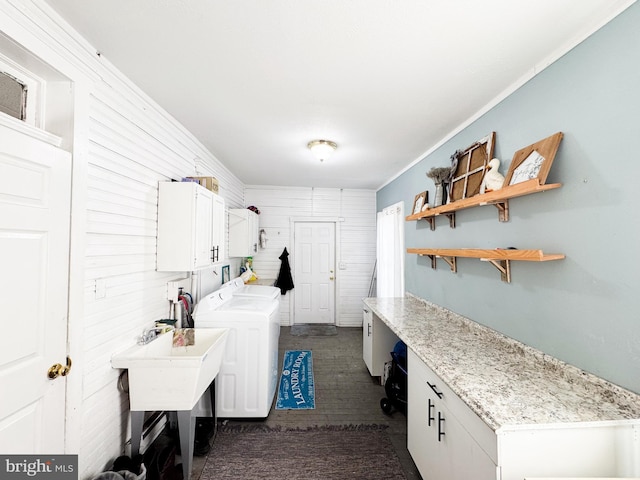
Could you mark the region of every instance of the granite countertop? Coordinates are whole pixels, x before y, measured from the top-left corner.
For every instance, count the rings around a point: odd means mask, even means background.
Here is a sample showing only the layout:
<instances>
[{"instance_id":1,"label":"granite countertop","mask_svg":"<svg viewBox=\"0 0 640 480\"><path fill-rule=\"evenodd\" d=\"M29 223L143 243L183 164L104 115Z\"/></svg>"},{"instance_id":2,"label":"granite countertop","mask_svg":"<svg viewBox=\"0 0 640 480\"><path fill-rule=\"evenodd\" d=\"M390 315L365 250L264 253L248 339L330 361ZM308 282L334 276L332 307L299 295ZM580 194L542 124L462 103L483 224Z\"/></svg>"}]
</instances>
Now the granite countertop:
<instances>
[{"instance_id":1,"label":"granite countertop","mask_svg":"<svg viewBox=\"0 0 640 480\"><path fill-rule=\"evenodd\" d=\"M640 420L640 396L525 345L446 309L411 295L401 298L367 298L363 302L403 341L488 425L495 431L507 426L577 422Z\"/></svg>"}]
</instances>

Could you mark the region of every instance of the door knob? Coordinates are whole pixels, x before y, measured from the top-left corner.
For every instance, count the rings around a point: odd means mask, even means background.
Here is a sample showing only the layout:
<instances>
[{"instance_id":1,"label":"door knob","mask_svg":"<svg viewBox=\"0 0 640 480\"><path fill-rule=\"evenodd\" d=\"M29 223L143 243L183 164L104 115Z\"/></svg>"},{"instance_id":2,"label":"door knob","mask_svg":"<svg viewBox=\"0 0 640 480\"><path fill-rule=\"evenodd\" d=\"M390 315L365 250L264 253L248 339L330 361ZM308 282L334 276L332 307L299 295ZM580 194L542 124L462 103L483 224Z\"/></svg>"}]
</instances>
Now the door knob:
<instances>
[{"instance_id":1,"label":"door knob","mask_svg":"<svg viewBox=\"0 0 640 480\"><path fill-rule=\"evenodd\" d=\"M334 277L332 276L328 278L331 280L334 280Z\"/></svg>"},{"instance_id":2,"label":"door knob","mask_svg":"<svg viewBox=\"0 0 640 480\"><path fill-rule=\"evenodd\" d=\"M60 376L67 376L71 368L72 364L70 357L67 357L67 362L64 366L59 363L52 365L48 370L47 374L49 379L54 379Z\"/></svg>"}]
</instances>

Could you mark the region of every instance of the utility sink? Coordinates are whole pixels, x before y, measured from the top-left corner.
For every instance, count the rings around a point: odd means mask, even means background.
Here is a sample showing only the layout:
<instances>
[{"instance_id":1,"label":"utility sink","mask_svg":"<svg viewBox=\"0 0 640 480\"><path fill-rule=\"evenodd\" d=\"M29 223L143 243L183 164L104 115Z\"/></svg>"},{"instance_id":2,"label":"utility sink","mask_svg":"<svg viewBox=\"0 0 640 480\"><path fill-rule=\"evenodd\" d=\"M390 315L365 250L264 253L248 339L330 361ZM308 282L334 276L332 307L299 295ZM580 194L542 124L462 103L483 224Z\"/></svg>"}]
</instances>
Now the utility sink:
<instances>
[{"instance_id":1,"label":"utility sink","mask_svg":"<svg viewBox=\"0 0 640 480\"><path fill-rule=\"evenodd\" d=\"M130 410L135 411L148 411L165 410L172 411L191 410L219 372L229 330L225 328L195 328L195 345L173 347L173 331L162 334L147 344L134 346L122 352L112 356L111 362L112 368L128 369Z\"/></svg>"}]
</instances>

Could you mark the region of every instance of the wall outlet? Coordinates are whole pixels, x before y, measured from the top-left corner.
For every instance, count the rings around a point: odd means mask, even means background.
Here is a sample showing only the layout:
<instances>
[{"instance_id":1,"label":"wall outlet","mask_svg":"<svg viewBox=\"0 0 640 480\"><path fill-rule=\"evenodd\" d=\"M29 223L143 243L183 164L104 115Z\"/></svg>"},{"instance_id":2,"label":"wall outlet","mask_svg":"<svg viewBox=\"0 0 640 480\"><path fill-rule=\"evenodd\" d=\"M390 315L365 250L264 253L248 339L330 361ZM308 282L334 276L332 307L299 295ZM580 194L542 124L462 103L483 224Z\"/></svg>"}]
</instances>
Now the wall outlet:
<instances>
[{"instance_id":1,"label":"wall outlet","mask_svg":"<svg viewBox=\"0 0 640 480\"><path fill-rule=\"evenodd\" d=\"M341 270L345 270L347 269L347 265L346 262L339 262L339 269Z\"/></svg>"},{"instance_id":2,"label":"wall outlet","mask_svg":"<svg viewBox=\"0 0 640 480\"><path fill-rule=\"evenodd\" d=\"M174 303L178 303L178 297L180 293L180 287L184 291L189 291L191 280L190 282L190 278L186 278L182 279L178 279L171 281L167 282L167 298L170 302Z\"/></svg>"}]
</instances>

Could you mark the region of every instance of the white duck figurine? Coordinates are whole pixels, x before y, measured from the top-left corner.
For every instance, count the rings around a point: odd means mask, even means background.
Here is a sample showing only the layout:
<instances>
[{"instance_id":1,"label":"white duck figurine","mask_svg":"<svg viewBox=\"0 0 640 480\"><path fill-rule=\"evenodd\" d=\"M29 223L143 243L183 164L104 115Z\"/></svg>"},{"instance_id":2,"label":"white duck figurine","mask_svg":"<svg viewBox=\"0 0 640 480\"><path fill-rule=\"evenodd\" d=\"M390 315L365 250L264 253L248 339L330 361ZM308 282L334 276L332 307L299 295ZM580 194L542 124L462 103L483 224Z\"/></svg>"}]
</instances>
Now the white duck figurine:
<instances>
[{"instance_id":1,"label":"white duck figurine","mask_svg":"<svg viewBox=\"0 0 640 480\"><path fill-rule=\"evenodd\" d=\"M500 160L497 158L493 158L488 164L489 171L486 172L480 187L480 193L482 194L489 191L497 190L501 189L504 183L505 177L499 173L498 169L500 165Z\"/></svg>"}]
</instances>

